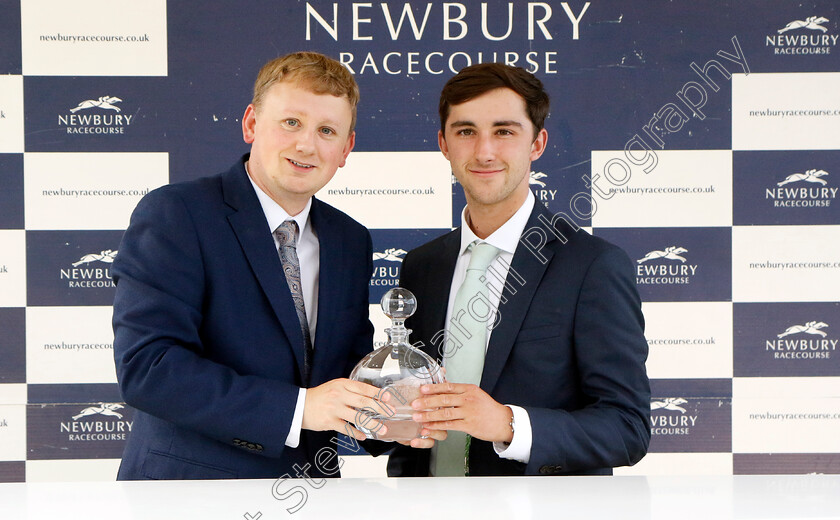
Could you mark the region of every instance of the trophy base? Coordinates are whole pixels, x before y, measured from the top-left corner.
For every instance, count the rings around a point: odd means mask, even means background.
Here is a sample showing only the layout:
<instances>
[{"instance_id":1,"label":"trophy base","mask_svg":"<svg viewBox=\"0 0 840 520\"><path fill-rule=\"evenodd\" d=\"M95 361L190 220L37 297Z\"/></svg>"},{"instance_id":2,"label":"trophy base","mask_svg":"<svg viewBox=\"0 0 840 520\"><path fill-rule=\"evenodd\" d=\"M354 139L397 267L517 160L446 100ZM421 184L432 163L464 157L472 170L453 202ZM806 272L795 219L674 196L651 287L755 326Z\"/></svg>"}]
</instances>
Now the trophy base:
<instances>
[{"instance_id":1,"label":"trophy base","mask_svg":"<svg viewBox=\"0 0 840 520\"><path fill-rule=\"evenodd\" d=\"M381 428L376 430L369 430L363 427L357 425L357 428L364 433L368 439L372 439L386 441L408 441L420 437L420 432L422 428L422 424L412 420L410 415L404 416L397 415L389 416L385 416L377 414L369 414L370 417L383 424L387 430L384 435L380 433Z\"/></svg>"}]
</instances>

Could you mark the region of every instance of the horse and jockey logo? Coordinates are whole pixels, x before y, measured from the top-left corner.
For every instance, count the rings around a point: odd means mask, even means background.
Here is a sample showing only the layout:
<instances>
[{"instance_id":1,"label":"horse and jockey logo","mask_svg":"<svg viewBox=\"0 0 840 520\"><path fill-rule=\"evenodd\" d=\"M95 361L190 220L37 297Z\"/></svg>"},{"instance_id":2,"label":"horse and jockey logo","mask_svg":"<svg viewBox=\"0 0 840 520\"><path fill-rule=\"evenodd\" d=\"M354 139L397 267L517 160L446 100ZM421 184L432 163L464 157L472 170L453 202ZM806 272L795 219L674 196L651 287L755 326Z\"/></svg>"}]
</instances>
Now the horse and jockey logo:
<instances>
[{"instance_id":1,"label":"horse and jockey logo","mask_svg":"<svg viewBox=\"0 0 840 520\"><path fill-rule=\"evenodd\" d=\"M114 104L117 103L122 102L122 99L112 96L103 96L98 98L98 100L86 100L79 103L78 106L69 110L72 114L80 110L84 110L96 107L104 109L113 110L117 112L121 112L121 109Z\"/></svg>"},{"instance_id":2,"label":"horse and jockey logo","mask_svg":"<svg viewBox=\"0 0 840 520\"><path fill-rule=\"evenodd\" d=\"M772 32L765 36L765 46L773 48L773 53L777 55L833 55L832 48L837 46L840 35L831 33L830 28L836 28L836 23L832 26L825 26L830 20L821 16L811 16L803 20L796 20L792 21L782 28Z\"/></svg>"},{"instance_id":3,"label":"horse and jockey logo","mask_svg":"<svg viewBox=\"0 0 840 520\"><path fill-rule=\"evenodd\" d=\"M828 325L823 322L811 321L801 325L796 325L788 327L783 333L777 335L777 338L783 338L783 337L795 334L804 333L814 335L818 335L824 338L828 335L820 329L828 327Z\"/></svg>"},{"instance_id":4,"label":"horse and jockey logo","mask_svg":"<svg viewBox=\"0 0 840 520\"><path fill-rule=\"evenodd\" d=\"M830 174L823 170L811 169L804 172L806 173L796 173L789 175L782 181L777 183L777 186L782 186L787 184L801 181L820 184L825 186L828 182L820 177L824 177Z\"/></svg>"},{"instance_id":5,"label":"horse and jockey logo","mask_svg":"<svg viewBox=\"0 0 840 520\"><path fill-rule=\"evenodd\" d=\"M782 34L788 31L800 29L818 30L824 33L829 30L821 25L830 21L824 17L811 16L804 20L796 20L789 23L783 28L777 31L778 34Z\"/></svg>"},{"instance_id":6,"label":"horse and jockey logo","mask_svg":"<svg viewBox=\"0 0 840 520\"><path fill-rule=\"evenodd\" d=\"M100 261L104 263L113 263L114 259L119 251L111 250L104 250L97 254L87 254L81 257L79 261L72 263L73 267L77 267L82 264L91 263L96 261Z\"/></svg>"},{"instance_id":7,"label":"horse and jockey logo","mask_svg":"<svg viewBox=\"0 0 840 520\"><path fill-rule=\"evenodd\" d=\"M127 113L123 114L121 108L116 105L123 102L121 98L114 96L102 96L97 99L87 99L80 102L73 108L69 108L66 113L57 114L58 126L65 128L67 134L78 135L124 135L127 128L131 125L136 114Z\"/></svg>"},{"instance_id":8,"label":"horse and jockey logo","mask_svg":"<svg viewBox=\"0 0 840 520\"><path fill-rule=\"evenodd\" d=\"M382 252L373 252L373 260L383 260L395 262L403 262L403 256L408 253L404 250L399 248L390 248Z\"/></svg>"},{"instance_id":9,"label":"horse and jockey logo","mask_svg":"<svg viewBox=\"0 0 840 520\"><path fill-rule=\"evenodd\" d=\"M546 183L541 180L539 180L548 177L548 175L544 173L540 172L531 171L529 175L529 185L536 185L541 187L545 187Z\"/></svg>"},{"instance_id":10,"label":"horse and jockey logo","mask_svg":"<svg viewBox=\"0 0 840 520\"><path fill-rule=\"evenodd\" d=\"M670 260L677 260L683 263L687 262L685 257L679 255L688 252L685 248L677 246L666 247L664 250L656 250L648 252L643 258L637 260L638 265L651 260L663 258Z\"/></svg>"},{"instance_id":11,"label":"horse and jockey logo","mask_svg":"<svg viewBox=\"0 0 840 520\"><path fill-rule=\"evenodd\" d=\"M830 174L826 171L819 169L809 169L802 173L798 172L787 175L782 181L776 182L776 186L764 189L765 200L772 201L773 207L822 208L829 208L833 200L837 198L840 188L829 186L826 177Z\"/></svg>"},{"instance_id":12,"label":"horse and jockey logo","mask_svg":"<svg viewBox=\"0 0 840 520\"><path fill-rule=\"evenodd\" d=\"M684 414L687 410L681 406L686 404L689 402L685 399L680 397L674 398L666 398L662 400L658 401L651 401L651 411L659 409L667 410L678 411Z\"/></svg>"},{"instance_id":13,"label":"horse and jockey logo","mask_svg":"<svg viewBox=\"0 0 840 520\"><path fill-rule=\"evenodd\" d=\"M52 438L46 443L64 450L71 450L66 453L73 453L75 443L85 443L92 442L103 446L107 443L115 441L125 441L127 435L131 430L133 423L131 419L130 409L122 411L124 404L116 403L100 402L100 403L82 408L76 415L71 416L71 420L61 421L58 426L58 438ZM128 412L129 419L124 418ZM119 444L114 447L119 449ZM122 450L115 450L117 453Z\"/></svg>"},{"instance_id":14,"label":"horse and jockey logo","mask_svg":"<svg viewBox=\"0 0 840 520\"><path fill-rule=\"evenodd\" d=\"M122 420L123 415L115 411L124 408L124 405L116 403L99 403L99 406L86 407L78 414L71 417L75 421L85 416L98 415L112 416Z\"/></svg>"},{"instance_id":15,"label":"horse and jockey logo","mask_svg":"<svg viewBox=\"0 0 840 520\"><path fill-rule=\"evenodd\" d=\"M637 256L635 270L637 285L660 285L687 285L693 283L700 267L697 263L689 262L685 255L689 249L676 245L672 245L659 250L651 250L639 258Z\"/></svg>"}]
</instances>

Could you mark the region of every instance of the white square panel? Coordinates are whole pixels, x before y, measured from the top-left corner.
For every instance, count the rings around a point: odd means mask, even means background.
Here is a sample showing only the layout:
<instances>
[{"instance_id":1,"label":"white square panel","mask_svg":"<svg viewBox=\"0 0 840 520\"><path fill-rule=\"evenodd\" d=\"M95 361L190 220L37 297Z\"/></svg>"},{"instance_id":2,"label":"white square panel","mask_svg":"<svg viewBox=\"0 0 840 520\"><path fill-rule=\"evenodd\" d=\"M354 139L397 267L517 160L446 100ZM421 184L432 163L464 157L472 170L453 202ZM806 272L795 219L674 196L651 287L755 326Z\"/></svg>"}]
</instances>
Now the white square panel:
<instances>
[{"instance_id":1,"label":"white square panel","mask_svg":"<svg viewBox=\"0 0 840 520\"><path fill-rule=\"evenodd\" d=\"M166 76L168 63L166 0L75 0L71 2L57 2L53 0L26 0L21 3L22 68L25 75L57 76Z\"/></svg>"},{"instance_id":2,"label":"white square panel","mask_svg":"<svg viewBox=\"0 0 840 520\"><path fill-rule=\"evenodd\" d=\"M387 344L388 340L387 334L383 331L391 326L391 320L383 314L380 304L370 304L369 309L369 317L374 327L373 345L375 349ZM411 341L411 336L409 336L409 341Z\"/></svg>"},{"instance_id":3,"label":"white square panel","mask_svg":"<svg viewBox=\"0 0 840 520\"><path fill-rule=\"evenodd\" d=\"M26 459L26 404L6 405L0 404L0 461L22 461Z\"/></svg>"},{"instance_id":4,"label":"white square panel","mask_svg":"<svg viewBox=\"0 0 840 520\"><path fill-rule=\"evenodd\" d=\"M732 317L732 304L728 302L644 302L642 307L645 318L645 334L649 347L647 366L649 378L657 379L706 378L731 378L733 372Z\"/></svg>"},{"instance_id":5,"label":"white square panel","mask_svg":"<svg viewBox=\"0 0 840 520\"><path fill-rule=\"evenodd\" d=\"M821 150L840 149L840 73L768 73L734 74L732 78L732 145L734 150Z\"/></svg>"},{"instance_id":6,"label":"white square panel","mask_svg":"<svg viewBox=\"0 0 840 520\"><path fill-rule=\"evenodd\" d=\"M840 226L735 226L732 230L732 295L735 302L837 301L840 290Z\"/></svg>"},{"instance_id":7,"label":"white square panel","mask_svg":"<svg viewBox=\"0 0 840 520\"><path fill-rule=\"evenodd\" d=\"M26 305L26 249L25 230L0 230L0 307L22 307Z\"/></svg>"},{"instance_id":8,"label":"white square panel","mask_svg":"<svg viewBox=\"0 0 840 520\"><path fill-rule=\"evenodd\" d=\"M450 164L440 152L351 152L345 167L340 169L329 183L317 193L317 197L343 211L367 227L379 229L450 228L452 219L452 189Z\"/></svg>"},{"instance_id":9,"label":"white square panel","mask_svg":"<svg viewBox=\"0 0 840 520\"><path fill-rule=\"evenodd\" d=\"M819 377L791 378L733 378L732 423L732 444L734 453L838 453L840 449L840 377Z\"/></svg>"},{"instance_id":10,"label":"white square panel","mask_svg":"<svg viewBox=\"0 0 840 520\"><path fill-rule=\"evenodd\" d=\"M121 230L127 227L132 212L140 198L151 190L169 182L168 153L27 153L23 156L26 181L24 187L25 209L25 222L27 230Z\"/></svg>"},{"instance_id":11,"label":"white square panel","mask_svg":"<svg viewBox=\"0 0 840 520\"><path fill-rule=\"evenodd\" d=\"M343 463L341 466L341 478L383 478L387 477L387 466L388 456L382 456L374 457L363 453L362 455L354 455L340 456Z\"/></svg>"},{"instance_id":12,"label":"white square panel","mask_svg":"<svg viewBox=\"0 0 840 520\"><path fill-rule=\"evenodd\" d=\"M27 382L46 384L79 383L117 383L113 353L113 334L111 326L112 307L28 307L26 311Z\"/></svg>"},{"instance_id":13,"label":"white square panel","mask_svg":"<svg viewBox=\"0 0 840 520\"><path fill-rule=\"evenodd\" d=\"M26 462L26 476L27 482L75 482L100 481L115 482L121 459L68 459L66 460L31 460Z\"/></svg>"},{"instance_id":14,"label":"white square panel","mask_svg":"<svg viewBox=\"0 0 840 520\"><path fill-rule=\"evenodd\" d=\"M728 226L732 224L732 154L730 150L699 150L689 151L668 150L656 152L657 164L651 171L645 172L646 165L638 166L626 159L623 151L592 151L592 196L598 207L592 218L592 227L653 227Z\"/></svg>"},{"instance_id":15,"label":"white square panel","mask_svg":"<svg viewBox=\"0 0 840 520\"><path fill-rule=\"evenodd\" d=\"M27 404L27 388L26 384L0 384L0 405L22 405Z\"/></svg>"},{"instance_id":16,"label":"white square panel","mask_svg":"<svg viewBox=\"0 0 840 520\"><path fill-rule=\"evenodd\" d=\"M0 153L22 153L24 149L24 125L23 90L23 77L18 75L0 75Z\"/></svg>"}]
</instances>

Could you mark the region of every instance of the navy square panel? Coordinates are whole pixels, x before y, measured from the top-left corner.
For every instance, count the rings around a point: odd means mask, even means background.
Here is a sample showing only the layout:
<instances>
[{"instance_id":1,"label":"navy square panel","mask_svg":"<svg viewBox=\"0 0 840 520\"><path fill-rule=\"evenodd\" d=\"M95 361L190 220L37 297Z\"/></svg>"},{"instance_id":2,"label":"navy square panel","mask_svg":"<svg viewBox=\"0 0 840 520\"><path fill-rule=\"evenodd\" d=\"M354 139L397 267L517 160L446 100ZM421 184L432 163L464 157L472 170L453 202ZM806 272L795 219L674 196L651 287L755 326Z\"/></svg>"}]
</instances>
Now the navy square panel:
<instances>
[{"instance_id":1,"label":"navy square panel","mask_svg":"<svg viewBox=\"0 0 840 520\"><path fill-rule=\"evenodd\" d=\"M734 225L840 225L840 151L757 151L733 153L733 190L734 196L733 221Z\"/></svg>"},{"instance_id":2,"label":"navy square panel","mask_svg":"<svg viewBox=\"0 0 840 520\"><path fill-rule=\"evenodd\" d=\"M405 254L412 249L424 244L441 235L447 233L449 229L427 229L411 230L407 229L393 230L375 230L371 230L373 245L373 256L374 272L370 281L369 294L371 304L379 304L383 295L390 289L399 285L400 270Z\"/></svg>"},{"instance_id":3,"label":"navy square panel","mask_svg":"<svg viewBox=\"0 0 840 520\"><path fill-rule=\"evenodd\" d=\"M126 439L132 428L134 410L122 403L115 385L30 385L30 402L33 393L38 394L34 400L42 403L27 405L27 460L121 458Z\"/></svg>"},{"instance_id":4,"label":"navy square panel","mask_svg":"<svg viewBox=\"0 0 840 520\"><path fill-rule=\"evenodd\" d=\"M771 376L780 377L839 376L840 370L840 303L834 302L814 303L733 303L734 343L734 376L739 377Z\"/></svg>"},{"instance_id":5,"label":"navy square panel","mask_svg":"<svg viewBox=\"0 0 840 520\"><path fill-rule=\"evenodd\" d=\"M737 28L732 31L736 33L753 72L834 72L840 70L840 33L838 22L840 15L840 4L834 0L816 0L797 2L752 0L734 2L726 9L732 20L737 21Z\"/></svg>"},{"instance_id":6,"label":"navy square panel","mask_svg":"<svg viewBox=\"0 0 840 520\"><path fill-rule=\"evenodd\" d=\"M124 402L117 383L98 383L94 384L28 384L28 404L81 404L104 401L109 402Z\"/></svg>"},{"instance_id":7,"label":"navy square panel","mask_svg":"<svg viewBox=\"0 0 840 520\"><path fill-rule=\"evenodd\" d=\"M730 379L674 379L670 380L654 379L651 383L651 417L652 435L650 445L650 452L731 452L732 426L731 412L732 400L732 383Z\"/></svg>"},{"instance_id":8,"label":"navy square panel","mask_svg":"<svg viewBox=\"0 0 840 520\"><path fill-rule=\"evenodd\" d=\"M461 226L462 223L461 218L463 210L467 203L463 187L452 174L452 226L453 228Z\"/></svg>"},{"instance_id":9,"label":"navy square panel","mask_svg":"<svg viewBox=\"0 0 840 520\"><path fill-rule=\"evenodd\" d=\"M0 461L0 483L25 482L25 461Z\"/></svg>"},{"instance_id":10,"label":"navy square panel","mask_svg":"<svg viewBox=\"0 0 840 520\"><path fill-rule=\"evenodd\" d=\"M758 475L763 474L774 475L807 474L840 474L840 453L752 453L748 454L736 453L733 457L733 475ZM751 516L748 512L747 516Z\"/></svg>"},{"instance_id":11,"label":"navy square panel","mask_svg":"<svg viewBox=\"0 0 840 520\"><path fill-rule=\"evenodd\" d=\"M123 231L27 231L27 304L32 306L75 305L112 305L116 286L111 277L111 267L118 250Z\"/></svg>"},{"instance_id":12,"label":"navy square panel","mask_svg":"<svg viewBox=\"0 0 840 520\"><path fill-rule=\"evenodd\" d=\"M0 308L0 384L7 383L26 383L25 346L25 308Z\"/></svg>"},{"instance_id":13,"label":"navy square panel","mask_svg":"<svg viewBox=\"0 0 840 520\"><path fill-rule=\"evenodd\" d=\"M21 18L20 3L17 1L5 1L0 6L0 75L13 74L21 74L22 70L21 37Z\"/></svg>"},{"instance_id":14,"label":"navy square panel","mask_svg":"<svg viewBox=\"0 0 840 520\"><path fill-rule=\"evenodd\" d=\"M0 229L24 229L23 158L23 154L0 154Z\"/></svg>"},{"instance_id":15,"label":"navy square panel","mask_svg":"<svg viewBox=\"0 0 840 520\"><path fill-rule=\"evenodd\" d=\"M595 228L594 234L611 242L624 249L633 261L639 293L644 301L731 301L732 284L731 261L731 227L698 228Z\"/></svg>"},{"instance_id":16,"label":"navy square panel","mask_svg":"<svg viewBox=\"0 0 840 520\"><path fill-rule=\"evenodd\" d=\"M23 229L23 154L3 153L0 157L0 229Z\"/></svg>"},{"instance_id":17,"label":"navy square panel","mask_svg":"<svg viewBox=\"0 0 840 520\"><path fill-rule=\"evenodd\" d=\"M80 77L26 77L24 81L26 148L27 152L72 151L166 151L168 123L164 117L172 111L171 105L183 103L182 99L167 90L165 78Z\"/></svg>"},{"instance_id":18,"label":"navy square panel","mask_svg":"<svg viewBox=\"0 0 840 520\"><path fill-rule=\"evenodd\" d=\"M533 6L532 21L548 14L539 3L499 1L455 4L449 15L441 3L390 3L387 16L379 3L366 4L328 0L301 2L266 2L262 0L241 0L236 7L249 17L229 16L223 7L206 5L199 9L168 9L169 31L168 119L178 128L169 135L174 181L218 171L243 150L238 120L250 100L253 81L261 65L276 56L301 49L314 49L341 60L353 71L360 88L356 151L435 151L439 94L444 84L459 68L479 62L508 60L533 72L544 84L553 104L545 124L549 134L548 150L532 168L550 175L581 177L566 170L587 163L591 150L620 150L634 134L646 135L643 128L662 107L676 106L687 120L668 125L655 118L652 131L667 149L729 149L731 144L731 74L744 71L741 65L716 55L718 51L736 54L731 39L747 21L732 18L729 5L709 7L709 3L666 2L650 3L619 0L567 3L579 22L575 25L559 3L552 3L544 32L529 20L529 8ZM692 61L701 66L715 59L725 73L709 72L717 92L690 68ZM704 117L698 117L676 96L685 89ZM465 9L462 22L446 20L459 15L459 5ZM482 29L482 3L487 3L486 25ZM766 27L758 27L753 34L764 34ZM353 23L355 7L359 23ZM508 18L508 4L514 9Z\"/></svg>"}]
</instances>

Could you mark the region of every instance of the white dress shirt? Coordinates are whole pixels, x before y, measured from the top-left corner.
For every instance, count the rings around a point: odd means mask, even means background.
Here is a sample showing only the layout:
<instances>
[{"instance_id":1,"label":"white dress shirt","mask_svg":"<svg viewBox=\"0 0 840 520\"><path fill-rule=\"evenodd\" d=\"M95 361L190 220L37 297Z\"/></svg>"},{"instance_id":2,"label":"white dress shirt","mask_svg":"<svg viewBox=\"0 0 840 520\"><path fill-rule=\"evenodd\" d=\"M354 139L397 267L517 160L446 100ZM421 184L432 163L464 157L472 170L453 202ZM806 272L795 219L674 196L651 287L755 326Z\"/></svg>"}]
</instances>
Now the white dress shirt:
<instances>
[{"instance_id":1,"label":"white dress shirt","mask_svg":"<svg viewBox=\"0 0 840 520\"><path fill-rule=\"evenodd\" d=\"M486 242L498 248L500 252L488 269L494 271L486 276L492 313L487 323L494 323L500 299L511 262L522 234L535 204L535 196L529 191L526 200L513 216L492 234L483 240L477 237L470 227L466 215L466 206L462 212L460 251L451 282L446 318L446 323L449 325L457 292L465 278L471 255L467 248L474 241ZM527 411L519 406L508 405L513 412L515 427L513 439L509 445L499 442L494 443L494 449L500 457L519 461L528 464L532 443L532 429ZM488 330L486 349L493 331Z\"/></svg>"},{"instance_id":2,"label":"white dress shirt","mask_svg":"<svg viewBox=\"0 0 840 520\"><path fill-rule=\"evenodd\" d=\"M307 320L313 348L315 344L315 333L317 321L317 312L319 280L319 257L320 249L319 242L310 223L309 215L312 202L311 197L303 210L296 215L290 216L287 212L256 185L248 172L249 179L258 198L274 240L277 249L280 245L272 232L280 225L287 220L291 219L297 223L299 231L296 247L296 251L300 266L301 283ZM292 424L284 445L294 448L299 444L306 389L300 388ZM248 171L247 161L244 168Z\"/></svg>"}]
</instances>

